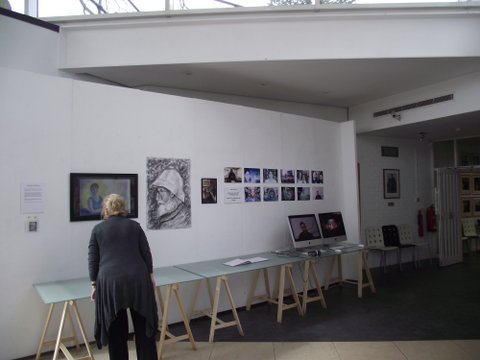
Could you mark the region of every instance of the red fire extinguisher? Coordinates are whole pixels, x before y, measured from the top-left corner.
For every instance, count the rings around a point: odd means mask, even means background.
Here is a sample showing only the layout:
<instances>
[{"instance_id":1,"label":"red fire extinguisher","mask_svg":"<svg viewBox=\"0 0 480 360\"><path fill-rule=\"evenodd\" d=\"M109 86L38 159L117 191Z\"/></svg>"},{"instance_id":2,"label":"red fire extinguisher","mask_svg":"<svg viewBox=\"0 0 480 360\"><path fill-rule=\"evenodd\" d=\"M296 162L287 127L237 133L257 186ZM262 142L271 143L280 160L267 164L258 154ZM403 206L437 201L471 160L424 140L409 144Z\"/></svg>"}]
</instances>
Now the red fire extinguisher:
<instances>
[{"instance_id":1,"label":"red fire extinguisher","mask_svg":"<svg viewBox=\"0 0 480 360\"><path fill-rule=\"evenodd\" d=\"M433 205L432 205L428 208L427 209L426 215L427 221L427 231L432 232L436 232L437 230L436 218L435 209Z\"/></svg>"},{"instance_id":2,"label":"red fire extinguisher","mask_svg":"<svg viewBox=\"0 0 480 360\"><path fill-rule=\"evenodd\" d=\"M417 216L418 230L418 235L419 237L423 237L424 235L423 216L421 208L418 212Z\"/></svg>"}]
</instances>

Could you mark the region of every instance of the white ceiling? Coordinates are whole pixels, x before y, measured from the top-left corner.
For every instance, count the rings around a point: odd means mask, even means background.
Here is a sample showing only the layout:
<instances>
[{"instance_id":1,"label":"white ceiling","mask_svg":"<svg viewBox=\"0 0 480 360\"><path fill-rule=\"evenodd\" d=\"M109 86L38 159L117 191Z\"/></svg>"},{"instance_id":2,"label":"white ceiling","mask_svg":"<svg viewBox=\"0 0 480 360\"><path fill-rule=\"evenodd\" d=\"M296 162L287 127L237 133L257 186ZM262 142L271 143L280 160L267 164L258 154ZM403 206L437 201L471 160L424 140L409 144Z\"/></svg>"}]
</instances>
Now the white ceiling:
<instances>
[{"instance_id":1,"label":"white ceiling","mask_svg":"<svg viewBox=\"0 0 480 360\"><path fill-rule=\"evenodd\" d=\"M399 126L370 132L365 134L376 136L402 138L413 138L420 139L422 137L424 141L438 141L456 138L462 138L480 136L480 111L476 111L453 116L446 117L407 125L403 125L399 121ZM424 133L423 137L420 133Z\"/></svg>"},{"instance_id":2,"label":"white ceiling","mask_svg":"<svg viewBox=\"0 0 480 360\"><path fill-rule=\"evenodd\" d=\"M141 89L178 89L203 92L214 94L233 95L248 98L257 98L307 104L322 105L346 108L377 99L480 71L480 58L451 58L423 59L366 59L283 61L270 61L238 62L135 66L123 66L82 69L82 72L126 86ZM480 114L465 114L465 116L445 118L432 127L430 123L417 124L376 132L377 135L388 136L417 137L419 132L426 131L430 140L469 136L480 134Z\"/></svg>"}]
</instances>

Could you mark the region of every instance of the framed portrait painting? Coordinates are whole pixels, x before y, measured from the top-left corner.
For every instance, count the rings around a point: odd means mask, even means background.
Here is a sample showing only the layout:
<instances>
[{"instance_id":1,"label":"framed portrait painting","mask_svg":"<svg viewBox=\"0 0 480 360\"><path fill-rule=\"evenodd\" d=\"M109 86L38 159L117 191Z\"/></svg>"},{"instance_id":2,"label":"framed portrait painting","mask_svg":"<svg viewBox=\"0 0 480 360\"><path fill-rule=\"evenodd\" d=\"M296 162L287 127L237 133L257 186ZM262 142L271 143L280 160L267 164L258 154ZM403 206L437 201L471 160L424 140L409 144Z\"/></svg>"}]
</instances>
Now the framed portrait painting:
<instances>
[{"instance_id":1,"label":"framed portrait painting","mask_svg":"<svg viewBox=\"0 0 480 360\"><path fill-rule=\"evenodd\" d=\"M383 179L384 199L391 199L400 198L400 169L383 169Z\"/></svg>"},{"instance_id":2,"label":"framed portrait painting","mask_svg":"<svg viewBox=\"0 0 480 360\"><path fill-rule=\"evenodd\" d=\"M114 174L92 173L70 173L70 221L100 220L103 200L108 194L117 194L122 196L125 200L127 211L127 218L138 218L138 174Z\"/></svg>"}]
</instances>

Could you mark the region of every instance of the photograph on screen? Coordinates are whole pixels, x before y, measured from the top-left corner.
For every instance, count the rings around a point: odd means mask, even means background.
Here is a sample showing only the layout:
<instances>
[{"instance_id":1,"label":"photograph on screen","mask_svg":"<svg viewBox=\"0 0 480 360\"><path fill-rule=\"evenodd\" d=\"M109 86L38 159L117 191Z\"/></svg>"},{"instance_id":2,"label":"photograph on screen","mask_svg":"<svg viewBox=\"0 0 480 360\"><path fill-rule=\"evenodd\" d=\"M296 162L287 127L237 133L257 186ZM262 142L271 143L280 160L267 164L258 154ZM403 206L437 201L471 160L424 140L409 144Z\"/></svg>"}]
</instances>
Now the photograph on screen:
<instances>
[{"instance_id":1,"label":"photograph on screen","mask_svg":"<svg viewBox=\"0 0 480 360\"><path fill-rule=\"evenodd\" d=\"M301 215L294 215L288 216L288 219L290 232L296 248L300 247L304 247L317 245L321 245L321 241L322 237L316 218L314 214L305 214Z\"/></svg>"},{"instance_id":2,"label":"photograph on screen","mask_svg":"<svg viewBox=\"0 0 480 360\"><path fill-rule=\"evenodd\" d=\"M341 212L329 212L327 213L322 213L318 214L321 229L323 237L326 239L330 238L336 241L346 240L346 234L345 227L342 216Z\"/></svg>"}]
</instances>

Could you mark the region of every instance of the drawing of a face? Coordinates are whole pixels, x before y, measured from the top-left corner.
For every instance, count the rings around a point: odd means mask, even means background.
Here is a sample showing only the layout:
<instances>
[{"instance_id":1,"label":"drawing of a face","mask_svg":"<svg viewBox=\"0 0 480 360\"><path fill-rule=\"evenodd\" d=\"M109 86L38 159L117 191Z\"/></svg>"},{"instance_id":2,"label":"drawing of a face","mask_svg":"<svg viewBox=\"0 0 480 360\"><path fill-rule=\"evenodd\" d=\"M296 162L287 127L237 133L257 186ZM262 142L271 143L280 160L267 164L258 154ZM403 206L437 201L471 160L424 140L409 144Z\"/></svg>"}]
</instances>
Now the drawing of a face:
<instances>
[{"instance_id":1,"label":"drawing of a face","mask_svg":"<svg viewBox=\"0 0 480 360\"><path fill-rule=\"evenodd\" d=\"M158 187L157 193L157 197L156 197L158 205L158 209L157 211L159 216L169 213L174 210L177 205L176 201L174 201L174 195L167 189L163 187Z\"/></svg>"},{"instance_id":2,"label":"drawing of a face","mask_svg":"<svg viewBox=\"0 0 480 360\"><path fill-rule=\"evenodd\" d=\"M157 194L157 200L158 204L163 204L167 203L170 199L172 195L169 190L163 187L158 187Z\"/></svg>"},{"instance_id":3,"label":"drawing of a face","mask_svg":"<svg viewBox=\"0 0 480 360\"><path fill-rule=\"evenodd\" d=\"M173 169L166 169L157 178L152 185L156 188L156 201L158 206L157 213L160 216L171 212L177 208L184 200L185 196L183 188L183 180L177 170Z\"/></svg>"}]
</instances>

